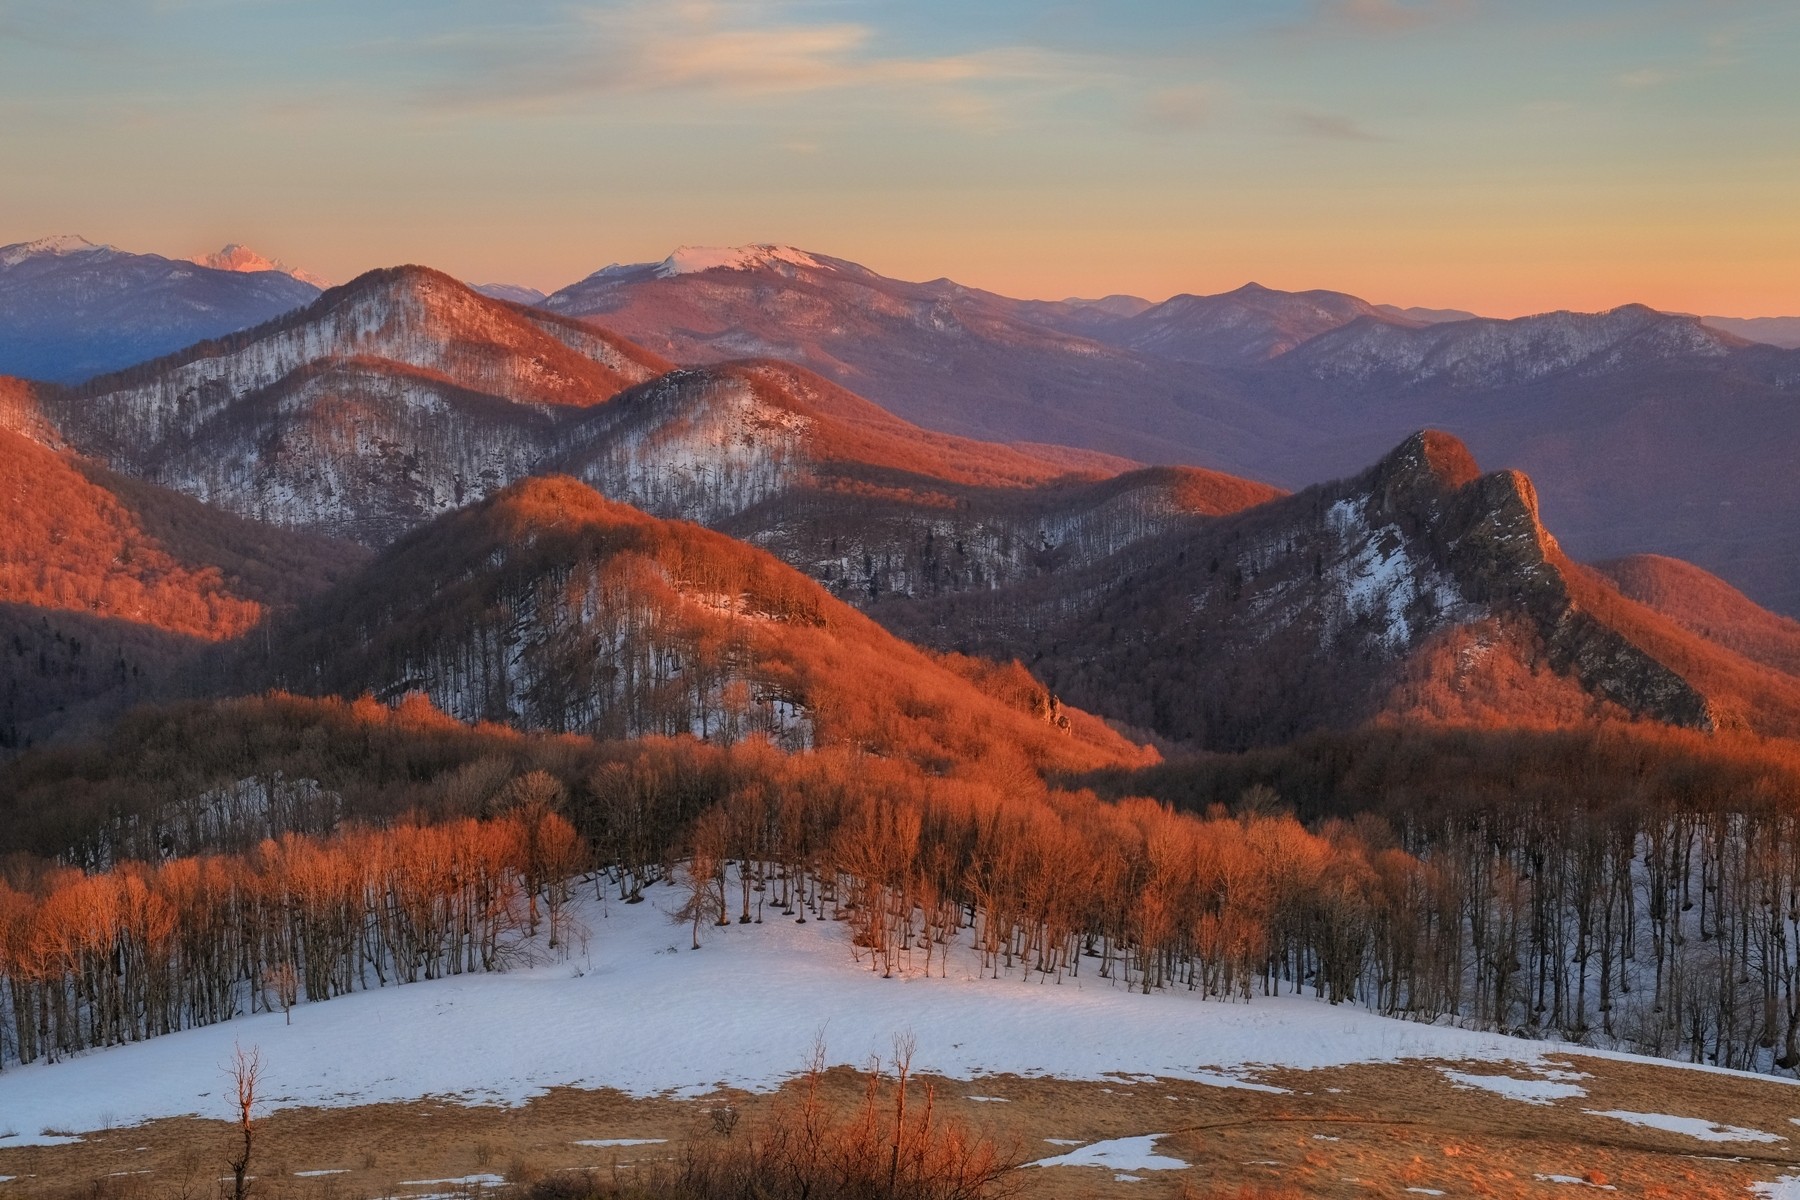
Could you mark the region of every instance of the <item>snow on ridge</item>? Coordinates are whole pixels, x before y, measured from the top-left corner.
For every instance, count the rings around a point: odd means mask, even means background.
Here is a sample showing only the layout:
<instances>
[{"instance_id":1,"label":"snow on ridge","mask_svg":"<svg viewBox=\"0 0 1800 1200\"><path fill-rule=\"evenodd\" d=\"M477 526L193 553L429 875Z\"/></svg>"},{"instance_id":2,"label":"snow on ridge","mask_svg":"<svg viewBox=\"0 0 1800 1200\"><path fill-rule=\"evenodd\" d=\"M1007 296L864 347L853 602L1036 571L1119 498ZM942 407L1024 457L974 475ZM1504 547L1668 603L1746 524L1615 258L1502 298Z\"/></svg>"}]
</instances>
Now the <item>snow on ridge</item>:
<instances>
[{"instance_id":1,"label":"snow on ridge","mask_svg":"<svg viewBox=\"0 0 1800 1200\"><path fill-rule=\"evenodd\" d=\"M690 395L677 385L669 388L661 399L672 408L650 420L635 421L624 411L602 446L577 474L602 494L660 516L710 524L743 511L789 487L808 467L809 416L766 402L741 380L725 377Z\"/></svg>"},{"instance_id":2,"label":"snow on ridge","mask_svg":"<svg viewBox=\"0 0 1800 1200\"><path fill-rule=\"evenodd\" d=\"M1414 383L1442 378L1461 386L1489 386L1528 381L1562 371L1615 369L1630 361L1657 356L1721 357L1729 352L1729 345L1698 319L1659 312L1637 304L1597 313L1558 311L1511 319L1480 318L1411 328L1379 323L1343 327L1318 340L1318 348L1329 353L1315 355L1309 366L1318 378L1341 377L1365 382L1394 375Z\"/></svg>"},{"instance_id":3,"label":"snow on ridge","mask_svg":"<svg viewBox=\"0 0 1800 1200\"><path fill-rule=\"evenodd\" d=\"M681 246L655 268L656 277L665 278L717 269L743 271L783 264L791 266L819 268L824 265L810 255L792 247L763 243L734 247L698 246Z\"/></svg>"},{"instance_id":4,"label":"snow on ridge","mask_svg":"<svg viewBox=\"0 0 1800 1200\"><path fill-rule=\"evenodd\" d=\"M37 239L0 248L0 265L13 266L29 258L42 255L65 256L103 250L112 250L111 246L93 243L84 237L74 234L61 234Z\"/></svg>"}]
</instances>

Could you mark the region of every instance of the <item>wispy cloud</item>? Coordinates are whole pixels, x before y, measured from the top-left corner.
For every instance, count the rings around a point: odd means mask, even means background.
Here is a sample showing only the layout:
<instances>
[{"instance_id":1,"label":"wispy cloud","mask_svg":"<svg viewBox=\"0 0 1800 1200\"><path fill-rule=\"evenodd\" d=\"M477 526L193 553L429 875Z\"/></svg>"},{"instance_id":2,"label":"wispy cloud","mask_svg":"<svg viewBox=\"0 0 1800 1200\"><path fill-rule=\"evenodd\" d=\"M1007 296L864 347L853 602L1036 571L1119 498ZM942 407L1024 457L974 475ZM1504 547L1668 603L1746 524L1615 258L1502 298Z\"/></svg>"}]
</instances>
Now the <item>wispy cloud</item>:
<instances>
[{"instance_id":1,"label":"wispy cloud","mask_svg":"<svg viewBox=\"0 0 1800 1200\"><path fill-rule=\"evenodd\" d=\"M438 43L437 52L458 62L454 85L441 86L431 98L436 103L556 108L596 96L666 92L748 100L826 92L926 91L939 93L928 107L951 117L986 108L958 89L1069 82L1080 73L1069 57L1026 46L999 46L957 53L917 57L885 51L876 28L862 23L791 20L786 5L749 0L739 2L634 0L625 4L577 9L556 26L496 40L474 33Z\"/></svg>"}]
</instances>

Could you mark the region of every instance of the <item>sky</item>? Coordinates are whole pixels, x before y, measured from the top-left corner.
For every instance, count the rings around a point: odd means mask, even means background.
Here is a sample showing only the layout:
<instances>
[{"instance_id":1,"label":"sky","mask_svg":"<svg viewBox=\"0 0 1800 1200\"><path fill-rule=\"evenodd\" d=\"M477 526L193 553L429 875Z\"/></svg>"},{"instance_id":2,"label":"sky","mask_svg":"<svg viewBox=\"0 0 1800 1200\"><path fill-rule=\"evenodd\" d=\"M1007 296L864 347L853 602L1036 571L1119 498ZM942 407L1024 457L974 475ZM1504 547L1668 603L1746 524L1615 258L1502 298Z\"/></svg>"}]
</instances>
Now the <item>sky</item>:
<instances>
[{"instance_id":1,"label":"sky","mask_svg":"<svg viewBox=\"0 0 1800 1200\"><path fill-rule=\"evenodd\" d=\"M900 279L939 277L1026 297L1226 291L1252 279L1272 288L1339 288L1378 302L1462 308L1497 316L1627 303L1734 316L1800 314L1800 5L1790 0L979 0L0 0L0 244L68 232L133 250L187 257L233 241L339 281L373 266L419 261L470 280L558 288L609 263L659 260L677 246L778 242L849 259Z\"/></svg>"}]
</instances>

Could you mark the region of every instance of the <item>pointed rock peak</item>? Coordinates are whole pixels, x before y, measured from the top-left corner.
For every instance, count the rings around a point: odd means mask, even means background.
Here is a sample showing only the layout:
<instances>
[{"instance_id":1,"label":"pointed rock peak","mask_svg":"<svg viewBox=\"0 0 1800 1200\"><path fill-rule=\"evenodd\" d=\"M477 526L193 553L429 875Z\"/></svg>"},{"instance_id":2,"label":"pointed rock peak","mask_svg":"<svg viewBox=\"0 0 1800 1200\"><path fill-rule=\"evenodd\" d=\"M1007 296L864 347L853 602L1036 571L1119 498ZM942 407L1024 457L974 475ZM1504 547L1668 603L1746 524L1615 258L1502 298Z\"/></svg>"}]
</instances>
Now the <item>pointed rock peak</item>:
<instances>
[{"instance_id":1,"label":"pointed rock peak","mask_svg":"<svg viewBox=\"0 0 1800 1200\"><path fill-rule=\"evenodd\" d=\"M1536 526L1542 528L1538 498L1533 482L1527 475L1517 469L1505 469L1494 473L1491 486L1497 491L1516 498Z\"/></svg>"},{"instance_id":2,"label":"pointed rock peak","mask_svg":"<svg viewBox=\"0 0 1800 1200\"><path fill-rule=\"evenodd\" d=\"M746 271L781 265L800 267L820 268L826 265L810 254L792 247L764 243L735 247L684 246L677 249L655 268L655 274L662 278L714 270Z\"/></svg>"},{"instance_id":3,"label":"pointed rock peak","mask_svg":"<svg viewBox=\"0 0 1800 1200\"><path fill-rule=\"evenodd\" d=\"M1461 440L1453 435L1437 430L1423 430L1413 435L1382 459L1376 471L1384 480L1429 483L1442 490L1456 490L1480 477L1481 472L1472 454Z\"/></svg>"},{"instance_id":4,"label":"pointed rock peak","mask_svg":"<svg viewBox=\"0 0 1800 1200\"><path fill-rule=\"evenodd\" d=\"M277 272L321 288L329 287L328 282L307 272L293 268L277 260L271 260L249 247L231 242L212 254L198 255L186 260L210 269L239 273Z\"/></svg>"},{"instance_id":5,"label":"pointed rock peak","mask_svg":"<svg viewBox=\"0 0 1800 1200\"><path fill-rule=\"evenodd\" d=\"M212 269L246 273L281 270L277 264L248 247L231 242L215 253L194 256L190 261Z\"/></svg>"}]
</instances>

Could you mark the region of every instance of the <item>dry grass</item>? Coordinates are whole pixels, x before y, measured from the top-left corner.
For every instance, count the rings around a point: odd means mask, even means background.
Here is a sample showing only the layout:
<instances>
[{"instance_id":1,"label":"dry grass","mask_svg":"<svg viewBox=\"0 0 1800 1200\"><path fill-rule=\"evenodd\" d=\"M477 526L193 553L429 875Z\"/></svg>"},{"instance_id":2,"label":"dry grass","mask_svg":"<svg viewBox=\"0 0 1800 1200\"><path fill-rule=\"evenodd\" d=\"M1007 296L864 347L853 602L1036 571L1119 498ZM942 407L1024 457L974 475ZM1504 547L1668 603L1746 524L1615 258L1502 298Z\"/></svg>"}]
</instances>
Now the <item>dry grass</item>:
<instances>
[{"instance_id":1,"label":"dry grass","mask_svg":"<svg viewBox=\"0 0 1800 1200\"><path fill-rule=\"evenodd\" d=\"M1266 1073L1262 1080L1291 1090L1274 1094L1166 1080L1082 1083L1003 1076L968 1082L935 1079L939 1111L1032 1158L1062 1152L1045 1139L1096 1140L1164 1132L1158 1150L1192 1164L1186 1171L1140 1172L1141 1182L1115 1182L1111 1172L1092 1168L1026 1168L1017 1175L1020 1196L1056 1200L1109 1195L1197 1200L1274 1200L1286 1197L1406 1197L1431 1188L1450 1196L1559 1196L1574 1200L1589 1189L1537 1179L1554 1174L1614 1186L1620 1196L1743 1199L1749 1184L1800 1171L1800 1089L1779 1082L1570 1056L1563 1069L1585 1073L1586 1096L1539 1106L1453 1085L1433 1063ZM792 1098L727 1094L698 1099L634 1099L615 1092L559 1089L514 1110L437 1101L275 1113L264 1121L255 1160L261 1197L328 1200L485 1190L444 1185L407 1188L401 1182L489 1174L528 1183L587 1168L612 1181L722 1138L714 1113L728 1105L740 1114L736 1137ZM5 1197L141 1200L213 1196L232 1145L229 1123L184 1118L93 1135L75 1146L0 1151ZM1669 1113L1764 1130L1789 1140L1768 1144L1710 1143L1587 1114L1584 1109ZM852 1113L867 1095L855 1071L835 1070L821 1081L825 1102ZM600 1138L664 1138L661 1144L599 1148L574 1143ZM1521 1068L1456 1064L1464 1072L1526 1074Z\"/></svg>"}]
</instances>

